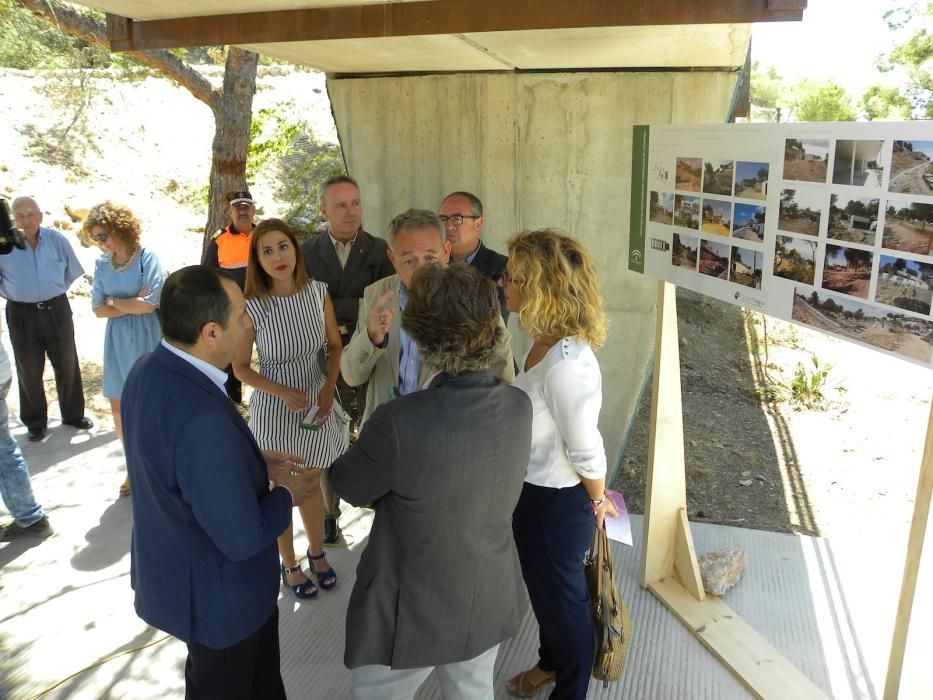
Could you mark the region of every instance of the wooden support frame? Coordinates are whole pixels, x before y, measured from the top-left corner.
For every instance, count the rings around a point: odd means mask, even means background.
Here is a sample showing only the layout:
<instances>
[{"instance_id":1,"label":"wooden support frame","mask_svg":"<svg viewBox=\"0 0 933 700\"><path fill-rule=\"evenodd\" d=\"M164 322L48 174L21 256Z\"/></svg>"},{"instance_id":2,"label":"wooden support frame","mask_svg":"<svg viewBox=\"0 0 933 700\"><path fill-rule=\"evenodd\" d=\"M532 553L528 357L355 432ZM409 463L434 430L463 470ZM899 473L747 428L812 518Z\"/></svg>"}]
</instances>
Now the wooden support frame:
<instances>
[{"instance_id":1,"label":"wooden support frame","mask_svg":"<svg viewBox=\"0 0 933 700\"><path fill-rule=\"evenodd\" d=\"M758 698L826 699L826 694L717 597L704 595L686 512L686 486L675 286L664 281L658 281L653 390L642 555L641 581L697 638L727 668ZM927 447L933 449L929 435Z\"/></svg>"},{"instance_id":2,"label":"wooden support frame","mask_svg":"<svg viewBox=\"0 0 933 700\"><path fill-rule=\"evenodd\" d=\"M304 41L374 38L596 27L740 23L775 21L800 21L807 0L726 0L686 3L676 0L655 0L649 3L632 0L578 0L572 3L560 0L421 0L413 2L324 7L139 21L121 17L119 22L108 21L108 37L112 51L130 51L230 44L236 45Z\"/></svg>"}]
</instances>

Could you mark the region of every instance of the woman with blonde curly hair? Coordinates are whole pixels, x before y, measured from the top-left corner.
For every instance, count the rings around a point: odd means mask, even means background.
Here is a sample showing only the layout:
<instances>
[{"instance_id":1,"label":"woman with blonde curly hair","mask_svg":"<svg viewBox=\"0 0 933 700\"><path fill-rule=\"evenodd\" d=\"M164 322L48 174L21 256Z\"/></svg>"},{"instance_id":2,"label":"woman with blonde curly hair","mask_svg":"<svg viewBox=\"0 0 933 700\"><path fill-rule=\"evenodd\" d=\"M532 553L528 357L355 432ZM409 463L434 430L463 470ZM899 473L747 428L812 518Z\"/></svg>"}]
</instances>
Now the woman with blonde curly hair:
<instances>
[{"instance_id":1,"label":"woman with blonde curly hair","mask_svg":"<svg viewBox=\"0 0 933 700\"><path fill-rule=\"evenodd\" d=\"M507 691L516 697L530 697L549 684L556 683L551 700L584 700L593 664L594 642L583 563L596 524L601 528L606 511L616 514L611 499L605 498L606 455L597 424L601 405L601 373L593 350L603 345L607 325L594 262L577 240L548 229L519 234L508 243L509 260L501 281L508 310L517 313L533 344L523 360L514 384L531 396L533 412L531 455L523 489L513 517L513 530L526 586L539 626L540 639L538 664L508 680Z\"/></svg>"},{"instance_id":2,"label":"woman with blonde curly hair","mask_svg":"<svg viewBox=\"0 0 933 700\"><path fill-rule=\"evenodd\" d=\"M103 365L103 394L110 402L115 428L119 439L123 439L120 409L120 398L126 377L138 357L154 349L162 337L157 311L162 286L166 276L159 260L152 251L142 248L140 244L141 227L139 222L127 207L107 201L92 208L83 225L83 234L105 251L96 263L92 288L92 307L96 316L107 319ZM120 496L129 495L130 487L127 477L119 489Z\"/></svg>"}]
</instances>

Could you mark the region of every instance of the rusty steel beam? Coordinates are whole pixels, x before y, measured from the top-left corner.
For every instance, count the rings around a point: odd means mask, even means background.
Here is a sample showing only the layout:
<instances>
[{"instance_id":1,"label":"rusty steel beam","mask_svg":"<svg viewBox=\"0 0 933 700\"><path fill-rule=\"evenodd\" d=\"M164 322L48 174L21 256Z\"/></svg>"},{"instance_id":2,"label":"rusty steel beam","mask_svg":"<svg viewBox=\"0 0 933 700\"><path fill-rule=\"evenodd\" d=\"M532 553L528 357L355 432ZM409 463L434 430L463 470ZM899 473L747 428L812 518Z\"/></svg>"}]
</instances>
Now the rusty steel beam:
<instances>
[{"instance_id":1,"label":"rusty steel beam","mask_svg":"<svg viewBox=\"0 0 933 700\"><path fill-rule=\"evenodd\" d=\"M112 51L126 51L231 44L247 44L475 33L521 30L545 30L598 27L701 24L740 23L801 20L806 0L613 0L436 0L413 2L315 8L142 21L127 19L125 26L114 18L108 25Z\"/></svg>"}]
</instances>

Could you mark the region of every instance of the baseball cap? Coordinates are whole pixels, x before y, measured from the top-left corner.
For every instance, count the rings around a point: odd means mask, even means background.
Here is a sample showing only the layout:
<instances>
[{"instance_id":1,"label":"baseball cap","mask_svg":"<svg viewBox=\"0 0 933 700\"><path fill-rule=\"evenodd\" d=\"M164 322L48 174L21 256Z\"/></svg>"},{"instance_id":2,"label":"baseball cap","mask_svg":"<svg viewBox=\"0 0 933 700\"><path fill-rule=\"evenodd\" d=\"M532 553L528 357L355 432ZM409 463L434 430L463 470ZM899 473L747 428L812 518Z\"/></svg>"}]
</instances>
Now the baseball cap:
<instances>
[{"instance_id":1,"label":"baseball cap","mask_svg":"<svg viewBox=\"0 0 933 700\"><path fill-rule=\"evenodd\" d=\"M232 191L227 193L226 196L228 203L232 206L242 206L240 205L254 206L256 203L248 190L240 190L238 191Z\"/></svg>"}]
</instances>

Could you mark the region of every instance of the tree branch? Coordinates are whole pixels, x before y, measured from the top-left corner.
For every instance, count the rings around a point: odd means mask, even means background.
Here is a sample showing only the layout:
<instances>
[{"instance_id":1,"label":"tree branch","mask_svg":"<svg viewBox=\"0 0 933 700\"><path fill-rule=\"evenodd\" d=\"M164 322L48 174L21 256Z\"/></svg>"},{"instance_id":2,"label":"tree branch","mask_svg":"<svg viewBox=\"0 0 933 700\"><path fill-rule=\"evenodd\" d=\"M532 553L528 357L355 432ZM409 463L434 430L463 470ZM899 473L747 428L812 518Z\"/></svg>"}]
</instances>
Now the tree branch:
<instances>
[{"instance_id":1,"label":"tree branch","mask_svg":"<svg viewBox=\"0 0 933 700\"><path fill-rule=\"evenodd\" d=\"M109 50L110 46L104 24L84 15L67 5L49 0L16 0L16 3L37 17L57 27L62 31L89 42L98 44ZM212 86L210 82L176 56L167 50L128 51L126 54L157 70L186 89L196 98L214 110L218 107L221 92Z\"/></svg>"}]
</instances>

